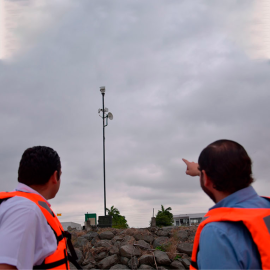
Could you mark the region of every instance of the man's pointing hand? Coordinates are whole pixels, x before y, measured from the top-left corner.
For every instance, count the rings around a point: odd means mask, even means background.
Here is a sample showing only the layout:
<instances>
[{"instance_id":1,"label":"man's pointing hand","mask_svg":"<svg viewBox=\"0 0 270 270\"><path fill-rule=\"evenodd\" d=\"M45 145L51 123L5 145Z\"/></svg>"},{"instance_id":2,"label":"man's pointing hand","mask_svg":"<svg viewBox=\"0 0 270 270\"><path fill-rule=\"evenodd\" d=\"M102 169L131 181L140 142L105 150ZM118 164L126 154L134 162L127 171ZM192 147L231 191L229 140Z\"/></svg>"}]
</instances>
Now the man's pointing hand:
<instances>
[{"instance_id":1,"label":"man's pointing hand","mask_svg":"<svg viewBox=\"0 0 270 270\"><path fill-rule=\"evenodd\" d=\"M186 173L187 175L194 176L199 176L200 174L200 172L198 168L198 163L193 162L189 162L189 161L183 158L182 160L184 161L187 166Z\"/></svg>"}]
</instances>

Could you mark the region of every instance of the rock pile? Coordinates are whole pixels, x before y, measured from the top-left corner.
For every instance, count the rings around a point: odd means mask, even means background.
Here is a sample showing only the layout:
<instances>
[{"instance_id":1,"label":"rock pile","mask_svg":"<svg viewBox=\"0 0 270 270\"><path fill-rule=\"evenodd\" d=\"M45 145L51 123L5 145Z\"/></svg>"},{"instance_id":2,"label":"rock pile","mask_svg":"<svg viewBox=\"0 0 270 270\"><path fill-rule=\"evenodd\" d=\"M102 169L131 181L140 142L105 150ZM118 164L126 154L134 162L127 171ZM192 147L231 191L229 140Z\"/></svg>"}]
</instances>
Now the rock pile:
<instances>
[{"instance_id":1,"label":"rock pile","mask_svg":"<svg viewBox=\"0 0 270 270\"><path fill-rule=\"evenodd\" d=\"M174 269L189 269L194 238L197 227L193 226L191 227L170 227L158 228L136 229L132 228L123 230L110 228L97 229L90 232L71 230L73 244L78 257L78 263L85 269ZM71 263L71 269L77 269Z\"/></svg>"}]
</instances>

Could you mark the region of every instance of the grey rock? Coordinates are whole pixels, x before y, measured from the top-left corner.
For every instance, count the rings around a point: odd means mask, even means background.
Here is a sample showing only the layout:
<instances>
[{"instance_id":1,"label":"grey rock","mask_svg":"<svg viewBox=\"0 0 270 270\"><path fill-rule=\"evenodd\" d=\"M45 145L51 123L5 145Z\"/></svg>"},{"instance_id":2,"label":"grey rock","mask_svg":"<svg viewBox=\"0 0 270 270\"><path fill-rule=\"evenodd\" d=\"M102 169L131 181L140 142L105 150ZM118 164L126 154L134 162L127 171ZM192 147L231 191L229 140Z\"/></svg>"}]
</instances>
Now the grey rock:
<instances>
[{"instance_id":1,"label":"grey rock","mask_svg":"<svg viewBox=\"0 0 270 270\"><path fill-rule=\"evenodd\" d=\"M115 244L115 242L121 241L120 242L123 240L123 236L116 236L112 239L112 243Z\"/></svg>"},{"instance_id":2,"label":"grey rock","mask_svg":"<svg viewBox=\"0 0 270 270\"><path fill-rule=\"evenodd\" d=\"M154 253L154 255L158 264L163 265L170 265L171 263L171 261L166 253L162 251L156 250Z\"/></svg>"},{"instance_id":3,"label":"grey rock","mask_svg":"<svg viewBox=\"0 0 270 270\"><path fill-rule=\"evenodd\" d=\"M77 248L74 248L75 251L78 258L77 261L80 265L84 260L83 254L81 250Z\"/></svg>"},{"instance_id":4,"label":"grey rock","mask_svg":"<svg viewBox=\"0 0 270 270\"><path fill-rule=\"evenodd\" d=\"M164 230L160 229L162 230L158 230L157 235L160 236L168 236L170 232L169 230Z\"/></svg>"},{"instance_id":5,"label":"grey rock","mask_svg":"<svg viewBox=\"0 0 270 270\"><path fill-rule=\"evenodd\" d=\"M80 264L83 266L87 265L91 263L95 263L94 257L93 256L91 252L89 251L85 254L85 257L84 261Z\"/></svg>"},{"instance_id":6,"label":"grey rock","mask_svg":"<svg viewBox=\"0 0 270 270\"><path fill-rule=\"evenodd\" d=\"M98 263L98 267L101 269L108 269L114 265L118 263L118 257L117 255L113 255L108 257L107 257L102 260Z\"/></svg>"},{"instance_id":7,"label":"grey rock","mask_svg":"<svg viewBox=\"0 0 270 270\"><path fill-rule=\"evenodd\" d=\"M86 269L91 269L95 268L95 264L91 263L90 263L86 265L81 268L88 270Z\"/></svg>"},{"instance_id":8,"label":"grey rock","mask_svg":"<svg viewBox=\"0 0 270 270\"><path fill-rule=\"evenodd\" d=\"M163 266L159 266L158 269L159 270L166 270L168 269Z\"/></svg>"},{"instance_id":9,"label":"grey rock","mask_svg":"<svg viewBox=\"0 0 270 270\"><path fill-rule=\"evenodd\" d=\"M129 258L125 257L120 257L120 260L122 264L127 265L128 265Z\"/></svg>"},{"instance_id":10,"label":"grey rock","mask_svg":"<svg viewBox=\"0 0 270 270\"><path fill-rule=\"evenodd\" d=\"M190 238L191 236L195 237L196 233L197 232L189 231L188 232Z\"/></svg>"},{"instance_id":11,"label":"grey rock","mask_svg":"<svg viewBox=\"0 0 270 270\"><path fill-rule=\"evenodd\" d=\"M88 233L82 236L83 237L87 239L89 241L90 241L94 238L98 237L98 233L94 232L88 232Z\"/></svg>"},{"instance_id":12,"label":"grey rock","mask_svg":"<svg viewBox=\"0 0 270 270\"><path fill-rule=\"evenodd\" d=\"M126 235L133 236L134 234L134 230L130 229L126 229L125 232Z\"/></svg>"},{"instance_id":13,"label":"grey rock","mask_svg":"<svg viewBox=\"0 0 270 270\"><path fill-rule=\"evenodd\" d=\"M153 235L149 234L148 234L145 232L138 232L134 234L134 237L137 241L142 240L143 240L151 244L152 243L154 239Z\"/></svg>"},{"instance_id":14,"label":"grey rock","mask_svg":"<svg viewBox=\"0 0 270 270\"><path fill-rule=\"evenodd\" d=\"M182 259L190 259L189 255L188 255L184 253L183 254L181 258Z\"/></svg>"},{"instance_id":15,"label":"grey rock","mask_svg":"<svg viewBox=\"0 0 270 270\"><path fill-rule=\"evenodd\" d=\"M170 266L172 267L170 268L177 269L185 269L184 265L180 262L180 261L176 260L172 262Z\"/></svg>"},{"instance_id":16,"label":"grey rock","mask_svg":"<svg viewBox=\"0 0 270 270\"><path fill-rule=\"evenodd\" d=\"M88 240L83 237L78 237L76 241L73 246L77 248L82 248L88 244Z\"/></svg>"},{"instance_id":17,"label":"grey rock","mask_svg":"<svg viewBox=\"0 0 270 270\"><path fill-rule=\"evenodd\" d=\"M121 246L121 242L120 241L116 241L114 244L114 246L118 248L119 250Z\"/></svg>"},{"instance_id":18,"label":"grey rock","mask_svg":"<svg viewBox=\"0 0 270 270\"><path fill-rule=\"evenodd\" d=\"M99 237L96 237L91 240L91 244L92 246L96 246L97 242L98 243L97 239L98 241Z\"/></svg>"},{"instance_id":19,"label":"grey rock","mask_svg":"<svg viewBox=\"0 0 270 270\"><path fill-rule=\"evenodd\" d=\"M155 269L149 265L143 264L142 263L138 269Z\"/></svg>"},{"instance_id":20,"label":"grey rock","mask_svg":"<svg viewBox=\"0 0 270 270\"><path fill-rule=\"evenodd\" d=\"M71 270L76 269L77 269L76 265L75 267L70 261L69 263L70 269L73 269Z\"/></svg>"},{"instance_id":21,"label":"grey rock","mask_svg":"<svg viewBox=\"0 0 270 270\"><path fill-rule=\"evenodd\" d=\"M141 250L138 248L132 245L128 245L130 244L122 246L121 246L120 250L120 254L121 256L131 258L133 256L141 256Z\"/></svg>"},{"instance_id":22,"label":"grey rock","mask_svg":"<svg viewBox=\"0 0 270 270\"><path fill-rule=\"evenodd\" d=\"M113 266L109 269L130 269L125 265L121 264L117 264Z\"/></svg>"},{"instance_id":23,"label":"grey rock","mask_svg":"<svg viewBox=\"0 0 270 270\"><path fill-rule=\"evenodd\" d=\"M136 239L132 236L126 235L123 239L122 241L125 242L134 242L135 240Z\"/></svg>"},{"instance_id":24,"label":"grey rock","mask_svg":"<svg viewBox=\"0 0 270 270\"><path fill-rule=\"evenodd\" d=\"M178 239L178 240L182 241L186 241L188 238L188 234L185 230L182 230L178 231L176 235Z\"/></svg>"},{"instance_id":25,"label":"grey rock","mask_svg":"<svg viewBox=\"0 0 270 270\"><path fill-rule=\"evenodd\" d=\"M103 231L105 232L101 232L99 235L100 239L104 240L107 239L105 240L110 240L114 238L114 234L110 231Z\"/></svg>"},{"instance_id":26,"label":"grey rock","mask_svg":"<svg viewBox=\"0 0 270 270\"><path fill-rule=\"evenodd\" d=\"M182 252L186 254L190 255L192 254L193 244L191 243L181 243L177 245L177 250L180 252Z\"/></svg>"},{"instance_id":27,"label":"grey rock","mask_svg":"<svg viewBox=\"0 0 270 270\"><path fill-rule=\"evenodd\" d=\"M129 260L128 265L128 267L132 269L136 269L138 267L139 263L138 259L136 258L138 257L133 257Z\"/></svg>"},{"instance_id":28,"label":"grey rock","mask_svg":"<svg viewBox=\"0 0 270 270\"><path fill-rule=\"evenodd\" d=\"M151 248L149 244L145 241L144 240L140 240L136 242L138 243L136 244L141 245L138 247L143 249L145 249L143 250L150 249Z\"/></svg>"},{"instance_id":29,"label":"grey rock","mask_svg":"<svg viewBox=\"0 0 270 270\"><path fill-rule=\"evenodd\" d=\"M109 254L112 255L117 254L118 256L119 252L119 249L117 247L113 246L112 246L109 251Z\"/></svg>"},{"instance_id":30,"label":"grey rock","mask_svg":"<svg viewBox=\"0 0 270 270\"><path fill-rule=\"evenodd\" d=\"M95 256L94 258L96 258L94 259L98 261L102 260L107 257L107 253L103 251L104 252L101 252L96 255Z\"/></svg>"},{"instance_id":31,"label":"grey rock","mask_svg":"<svg viewBox=\"0 0 270 270\"><path fill-rule=\"evenodd\" d=\"M182 263L185 267L187 269L189 269L191 264L191 263L188 259L184 259L183 258Z\"/></svg>"},{"instance_id":32,"label":"grey rock","mask_svg":"<svg viewBox=\"0 0 270 270\"><path fill-rule=\"evenodd\" d=\"M154 249L159 246L162 246L168 242L169 238L167 237L159 237L155 239L153 243L153 247Z\"/></svg>"},{"instance_id":33,"label":"grey rock","mask_svg":"<svg viewBox=\"0 0 270 270\"><path fill-rule=\"evenodd\" d=\"M112 245L111 241L107 240L100 240L100 241L96 243L95 247L104 247L108 249L109 250L110 249Z\"/></svg>"},{"instance_id":34,"label":"grey rock","mask_svg":"<svg viewBox=\"0 0 270 270\"><path fill-rule=\"evenodd\" d=\"M143 265L141 264L148 265L154 265L154 259L153 255L147 254L143 255L139 258L139 260L140 264Z\"/></svg>"}]
</instances>

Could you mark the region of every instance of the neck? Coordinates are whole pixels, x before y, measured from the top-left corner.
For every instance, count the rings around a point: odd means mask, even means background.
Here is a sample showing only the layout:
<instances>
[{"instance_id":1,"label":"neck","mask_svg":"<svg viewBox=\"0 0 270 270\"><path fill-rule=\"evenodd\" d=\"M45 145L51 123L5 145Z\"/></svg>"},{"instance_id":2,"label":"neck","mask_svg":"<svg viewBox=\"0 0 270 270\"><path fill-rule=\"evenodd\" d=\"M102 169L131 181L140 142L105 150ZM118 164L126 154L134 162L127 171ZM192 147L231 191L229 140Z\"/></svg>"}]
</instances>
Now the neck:
<instances>
[{"instance_id":1,"label":"neck","mask_svg":"<svg viewBox=\"0 0 270 270\"><path fill-rule=\"evenodd\" d=\"M230 193L227 193L216 191L214 195L215 197L215 203L218 203L219 202L230 195Z\"/></svg>"},{"instance_id":2,"label":"neck","mask_svg":"<svg viewBox=\"0 0 270 270\"><path fill-rule=\"evenodd\" d=\"M46 185L41 185L43 186L37 185L31 185L30 187L36 191L41 195L47 200L49 200L51 197Z\"/></svg>"}]
</instances>

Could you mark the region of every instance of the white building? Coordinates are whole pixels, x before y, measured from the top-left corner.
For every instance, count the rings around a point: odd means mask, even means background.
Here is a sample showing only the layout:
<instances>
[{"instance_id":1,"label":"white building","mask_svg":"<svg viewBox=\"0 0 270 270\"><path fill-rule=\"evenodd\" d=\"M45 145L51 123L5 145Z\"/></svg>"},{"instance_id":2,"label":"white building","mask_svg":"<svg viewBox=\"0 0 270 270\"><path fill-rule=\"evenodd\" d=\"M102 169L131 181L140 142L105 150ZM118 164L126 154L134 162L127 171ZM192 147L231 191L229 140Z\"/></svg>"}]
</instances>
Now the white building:
<instances>
[{"instance_id":1,"label":"white building","mask_svg":"<svg viewBox=\"0 0 270 270\"><path fill-rule=\"evenodd\" d=\"M198 224L201 222L206 213L196 213L194 214L187 214L173 215L174 222L174 226L179 226L183 225L186 226Z\"/></svg>"},{"instance_id":2,"label":"white building","mask_svg":"<svg viewBox=\"0 0 270 270\"><path fill-rule=\"evenodd\" d=\"M80 224L72 222L61 222L61 224L63 228L65 231L67 230L69 226L72 228L76 228L76 230L82 230L82 226Z\"/></svg>"}]
</instances>

